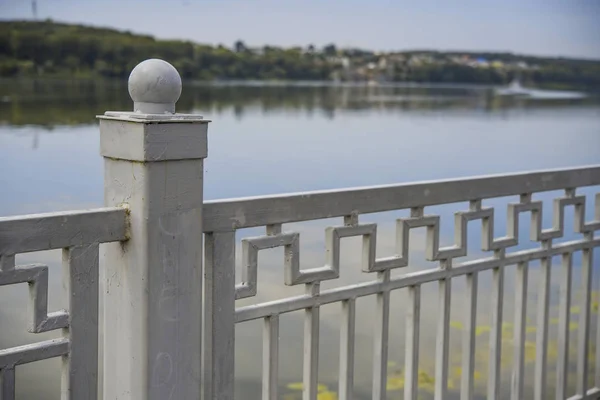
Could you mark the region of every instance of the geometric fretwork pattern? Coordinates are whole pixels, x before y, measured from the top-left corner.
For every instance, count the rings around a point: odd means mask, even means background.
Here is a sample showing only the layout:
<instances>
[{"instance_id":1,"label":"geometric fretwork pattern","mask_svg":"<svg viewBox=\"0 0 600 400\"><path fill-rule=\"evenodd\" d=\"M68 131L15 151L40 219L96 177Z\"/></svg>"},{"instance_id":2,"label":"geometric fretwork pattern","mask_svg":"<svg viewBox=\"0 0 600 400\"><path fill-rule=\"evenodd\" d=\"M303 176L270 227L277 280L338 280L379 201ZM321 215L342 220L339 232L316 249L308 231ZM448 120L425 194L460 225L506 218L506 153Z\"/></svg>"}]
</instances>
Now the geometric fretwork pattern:
<instances>
[{"instance_id":1,"label":"geometric fretwork pattern","mask_svg":"<svg viewBox=\"0 0 600 400\"><path fill-rule=\"evenodd\" d=\"M279 233L274 235L252 238L247 238L242 241L243 256L242 277L243 283L236 287L236 298L243 298L256 295L257 285L258 251L261 250L279 247L284 247L285 261L286 281L289 273L291 277L292 271L299 271L299 235L296 233L287 233L285 234Z\"/></svg>"},{"instance_id":2,"label":"geometric fretwork pattern","mask_svg":"<svg viewBox=\"0 0 600 400\"><path fill-rule=\"evenodd\" d=\"M469 210L455 213L454 245L441 248L439 244L440 230L440 217L435 215L422 215L422 208L411 209L411 217L398 219L396 231L396 252L394 256L377 259L375 255L377 231L377 224L358 224L357 216L348 216L345 226L326 228L325 234L326 254L326 264L322 267L300 270L299 233L281 233L280 227L269 235L242 239L242 283L236 286L236 299L255 296L257 291L258 251L266 249L284 246L285 285L305 284L339 278L340 239L346 237L362 236L363 240L362 259L362 270L366 272L378 272L409 266L409 234L411 229L427 227L425 258L430 261L448 260L466 256L468 252L467 245L468 221L482 220L481 239L481 251L500 251L519 244L519 214L531 212L530 237L532 241L542 242L562 237L564 229L564 211L566 206L574 206L575 214L574 233L590 233L600 229L600 217L585 224L585 196L575 196L571 190L566 196L554 200L553 219L553 228L542 229L542 201L531 201L531 195L522 195L520 202L508 204L507 221L507 236L494 238L494 208L482 208L481 201L471 201Z\"/></svg>"},{"instance_id":3,"label":"geometric fretwork pattern","mask_svg":"<svg viewBox=\"0 0 600 400\"><path fill-rule=\"evenodd\" d=\"M33 333L39 333L68 327L68 313L64 310L59 311L48 314L47 310L48 302L48 266L38 264L13 267L6 264L0 271L0 286L24 283L29 284L30 302L30 307L32 314L32 322L29 331Z\"/></svg>"},{"instance_id":4,"label":"geometric fretwork pattern","mask_svg":"<svg viewBox=\"0 0 600 400\"><path fill-rule=\"evenodd\" d=\"M0 255L0 286L27 283L29 287L32 321L29 331L35 333L63 329L63 337L0 350L0 399L15 400L15 371L17 366L50 358L63 356L63 384L68 394L64 399L86 398L95 399L97 391L98 279L98 243L85 246L72 247L63 249L63 283L67 296L69 311L64 310L48 313L48 266L39 264L15 266L15 255Z\"/></svg>"},{"instance_id":5,"label":"geometric fretwork pattern","mask_svg":"<svg viewBox=\"0 0 600 400\"><path fill-rule=\"evenodd\" d=\"M403 267L408 265L409 243L409 232L411 228L427 227L426 259L430 261L443 260L466 256L468 252L467 245L467 222L475 220L482 220L482 243L480 248L484 251L499 250L518 245L519 241L519 213L531 212L531 227L530 238L534 241L544 241L562 237L564 228L564 208L572 204L575 208L575 223L574 232L579 233L588 233L600 229L600 220L584 224L585 196L573 196L554 199L553 227L542 231L542 202L538 201L532 202L530 196L522 196L521 202L508 204L507 223L507 235L499 238L494 238L494 208L481 208L481 201L473 201L469 211L457 212L455 216L455 245L444 248L439 248L440 220L438 216L429 215L398 219L397 236L398 255L376 261L375 270L380 271L390 268Z\"/></svg>"},{"instance_id":6,"label":"geometric fretwork pattern","mask_svg":"<svg viewBox=\"0 0 600 400\"><path fill-rule=\"evenodd\" d=\"M377 224L358 224L357 220L348 223L345 227L330 227L326 229L326 248L327 266L336 271L336 278L339 277L340 243L341 238L362 236L362 269L365 271L372 271L375 265L376 236Z\"/></svg>"},{"instance_id":7,"label":"geometric fretwork pattern","mask_svg":"<svg viewBox=\"0 0 600 400\"><path fill-rule=\"evenodd\" d=\"M14 256L0 256L0 286L24 283L29 283L30 300L32 320L29 332L38 333L68 327L69 323L68 313L64 310L48 314L47 309L48 281L48 267L44 265L14 266ZM0 399L13 400L15 396L15 367L20 364L68 354L69 339L56 339L35 344L10 348L5 350L0 350Z\"/></svg>"},{"instance_id":8,"label":"geometric fretwork pattern","mask_svg":"<svg viewBox=\"0 0 600 400\"><path fill-rule=\"evenodd\" d=\"M342 238L359 236L363 238L362 262L364 271L372 271L375 264L376 232L377 224L370 224L358 225L349 223L348 225L336 227L330 227L326 229L326 262L324 266L300 271L299 233L283 233L279 230L266 236L242 239L242 283L236 285L236 299L240 299L255 296L257 290L258 251L278 247L284 247L284 257L285 285L305 284L339 278L340 242Z\"/></svg>"},{"instance_id":9,"label":"geometric fretwork pattern","mask_svg":"<svg viewBox=\"0 0 600 400\"><path fill-rule=\"evenodd\" d=\"M32 320L29 332L38 333L59 329L65 329L61 338L48 340L26 345L0 350L0 399L15 400L15 370L18 365L34 362L56 357L66 356L63 366L64 386L70 388L72 393L85 393L86 398L94 399L96 387L97 343L97 292L98 244L81 247L75 247L63 250L64 262L64 272L68 275L64 282L68 295L68 301L71 312L64 310L48 313L48 266L39 264L15 266L15 256L0 255L0 286L27 283L29 287ZM83 321L89 321L89 325L82 329ZM78 389L85 384L89 389ZM64 398L72 399L72 395Z\"/></svg>"},{"instance_id":10,"label":"geometric fretwork pattern","mask_svg":"<svg viewBox=\"0 0 600 400\"><path fill-rule=\"evenodd\" d=\"M600 246L600 239L593 236L600 228L600 194L595 195L595 214L592 220L585 220L586 197L575 195L575 189L565 189L565 195L553 200L552 227L543 229L543 202L533 201L531 193L521 194L518 202L508 204L505 236L497 236L494 227L495 209L482 206L482 199L469 200L469 209L454 213L454 245L440 247L440 216L425 214L425 207L412 207L410 217L397 219L395 255L376 258L377 224L359 224L359 212L345 216L344 226L325 228L326 261L324 266L300 270L299 233L281 232L281 224L274 222L267 226L267 235L242 240L242 283L236 285L236 300L257 295L258 251L283 245L285 249L285 285L307 284L305 295L235 308L234 323L264 318L263 355L263 399L277 399L279 315L305 309L303 375L304 399L313 399L317 397L319 345L319 306L341 302L339 386L338 393L341 399L351 398L354 388L355 304L357 297L373 295L377 298L374 327L373 384L371 399L384 399L386 395L390 291L402 288L409 289L406 318L406 332L404 378L404 399L418 399L419 342L421 285L430 282L439 282L439 312L436 337L435 396L439 400L448 397L448 378L451 280L462 275L467 281L462 363L461 398L474 398L477 274L490 269L494 273L491 291L490 357L487 398L498 399L500 391L503 316L504 266L516 264L515 301L511 395L513 399L523 399L528 269L529 261L541 260L541 279L537 310L535 373L534 382L535 399L546 399L547 371L550 274L553 256L563 257L558 325L558 364L556 368L557 398L567 399L567 376L571 366L566 362L569 344L572 253L582 252L582 296L579 319L577 358L577 398L590 399L600 396L600 374L595 382L588 382L588 368L590 325L592 250ZM362 237L361 269L366 273L377 272L376 280L322 291L318 283L340 277L340 239L352 236ZM425 259L441 263L438 268L391 277L391 269L409 266L410 229L426 228ZM481 220L481 251L493 253L480 259L459 262L455 259L468 255L467 241L469 221ZM539 248L510 252L510 248L519 245L519 215L530 213L530 240L540 243ZM574 208L574 232L583 235L583 239L560 243L552 241L564 236L565 209L568 205ZM277 208L294 211L295 198L286 203L276 199ZM596 356L596 369L600 370L600 346ZM332 195L332 209L340 197ZM311 220L298 217L294 221ZM597 340L600 344L600 325ZM249 205L245 211L253 212Z\"/></svg>"}]
</instances>

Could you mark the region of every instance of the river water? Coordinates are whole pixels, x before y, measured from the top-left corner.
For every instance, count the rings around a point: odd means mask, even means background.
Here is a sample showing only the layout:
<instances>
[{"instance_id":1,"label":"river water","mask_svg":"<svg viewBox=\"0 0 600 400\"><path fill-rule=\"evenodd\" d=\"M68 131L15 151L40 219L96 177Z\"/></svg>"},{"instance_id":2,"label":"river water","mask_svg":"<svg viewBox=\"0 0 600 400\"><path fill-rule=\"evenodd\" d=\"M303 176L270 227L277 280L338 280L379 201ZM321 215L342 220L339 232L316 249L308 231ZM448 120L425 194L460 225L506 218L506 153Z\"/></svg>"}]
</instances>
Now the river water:
<instances>
[{"instance_id":1,"label":"river water","mask_svg":"<svg viewBox=\"0 0 600 400\"><path fill-rule=\"evenodd\" d=\"M205 197L209 199L373 185L596 164L600 164L600 102L592 97L582 99L538 96L532 99L510 99L495 96L490 88L453 86L404 86L400 87L232 84L186 84L177 111L198 113L213 121L209 127L209 155L205 165ZM131 110L125 84L112 82L4 81L0 83L0 216L102 206L103 193L103 161L99 154L99 136L96 115L108 110ZM237 399L260 398L261 325L260 321L238 325L236 348ZM27 291L24 284L0 289L0 349L57 336L53 333L38 335L27 334ZM292 383L302 381L302 313L292 313L281 317L280 381L282 398L293 400L301 394ZM337 375L339 304L322 308L320 337L321 349L319 380L323 383L320 400L335 399ZM59 381L58 360L50 360L17 368L18 399L58 399ZM374 298L358 301L355 388L367 400L371 381L373 336L371 320ZM420 377L421 398L430 398L433 378L435 325L437 317L437 285L429 283L424 290ZM402 398L402 368L404 361L404 290L392 293L388 390L390 399ZM301 288L284 289L281 250L261 252L259 275L260 295L249 302L285 297ZM482 272L478 316L476 388L483 397L487 376L489 309L485 292L492 275ZM302 268L318 265L324 261L324 227L340 221L316 221L287 227L301 232ZM460 385L460 340L464 282L459 278L453 288L451 370L449 384L455 395ZM50 305L53 310L63 305L60 284L60 251L19 255L17 263L43 262L50 265ZM503 361L503 395L508 396L512 358L511 342L514 269L507 268L505 305L506 357ZM526 392L531 393L535 349L536 263L531 265ZM374 278L359 273L357 243L350 239L343 244L342 277L326 288ZM394 220L407 211L365 216L364 220L379 223L378 256L392 251ZM442 244L451 244L452 213L466 209L467 204L452 204L427 210L442 217ZM414 256L409 271L436 266L423 260L424 234L418 231L411 235ZM496 207L497 237L505 233L506 203L517 197L483 202ZM549 391L553 395L556 337L556 321L551 322ZM575 253L573 321L577 321L578 267L582 257ZM469 232L470 258L478 256L479 229ZM538 195L547 210L559 192ZM556 308L558 272L553 275L552 310ZM552 215L544 213L544 227L551 226ZM238 237L253 235L261 230L240 231ZM597 187L580 190L584 195L599 192ZM565 226L572 226L573 214L569 210ZM530 227L526 217L521 223L524 232ZM536 243L524 243L518 248L533 248ZM594 282L594 302L597 310L597 286ZM594 208L588 196L588 217ZM577 237L570 232L565 239Z\"/></svg>"}]
</instances>

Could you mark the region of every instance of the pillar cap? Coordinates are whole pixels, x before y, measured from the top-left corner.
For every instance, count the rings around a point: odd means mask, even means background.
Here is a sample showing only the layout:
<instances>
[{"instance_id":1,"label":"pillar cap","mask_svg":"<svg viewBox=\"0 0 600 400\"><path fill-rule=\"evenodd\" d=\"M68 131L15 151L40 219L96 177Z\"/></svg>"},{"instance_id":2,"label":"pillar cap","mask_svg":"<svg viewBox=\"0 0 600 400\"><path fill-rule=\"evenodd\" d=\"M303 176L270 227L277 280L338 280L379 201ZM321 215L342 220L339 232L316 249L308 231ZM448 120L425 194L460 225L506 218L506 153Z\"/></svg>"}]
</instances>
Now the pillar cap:
<instances>
[{"instance_id":1,"label":"pillar cap","mask_svg":"<svg viewBox=\"0 0 600 400\"><path fill-rule=\"evenodd\" d=\"M101 119L112 119L136 122L154 123L181 122L201 122L206 123L211 121L204 120L200 114L181 114L175 113L175 105L182 93L182 82L178 71L169 63L160 59L148 59L138 64L131 72L128 83L128 91L134 103L134 112L116 111L108 111L103 115L97 117Z\"/></svg>"},{"instance_id":2,"label":"pillar cap","mask_svg":"<svg viewBox=\"0 0 600 400\"><path fill-rule=\"evenodd\" d=\"M138 64L131 72L128 82L128 90L131 97L134 102L134 111L149 114L175 113L175 104L178 100L181 94L182 86L181 78L177 70L169 63L160 59L148 59Z\"/></svg>"}]
</instances>

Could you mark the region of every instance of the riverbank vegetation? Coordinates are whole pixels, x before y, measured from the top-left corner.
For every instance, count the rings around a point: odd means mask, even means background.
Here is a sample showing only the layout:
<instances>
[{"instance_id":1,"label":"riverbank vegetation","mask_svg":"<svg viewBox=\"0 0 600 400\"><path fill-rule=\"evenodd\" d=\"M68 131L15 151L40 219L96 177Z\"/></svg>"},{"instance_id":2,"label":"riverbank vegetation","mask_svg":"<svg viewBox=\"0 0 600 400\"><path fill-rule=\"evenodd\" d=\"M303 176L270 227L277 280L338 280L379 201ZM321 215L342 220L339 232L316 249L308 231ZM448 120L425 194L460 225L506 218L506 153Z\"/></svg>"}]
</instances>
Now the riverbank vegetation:
<instances>
[{"instance_id":1,"label":"riverbank vegetation","mask_svg":"<svg viewBox=\"0 0 600 400\"><path fill-rule=\"evenodd\" d=\"M600 60L534 57L505 53L444 52L430 51L379 52L355 49L339 49L333 44L318 48L314 46L284 48L269 46L251 47L239 40L230 47L222 45L215 46L180 40L160 40L150 36L104 28L59 23L48 20L44 21L0 21L0 77L54 77L109 78L126 79L132 68L142 60L153 57L169 60L186 80L297 80L376 81L449 83L506 84L517 76L526 84L546 87L600 90Z\"/></svg>"}]
</instances>

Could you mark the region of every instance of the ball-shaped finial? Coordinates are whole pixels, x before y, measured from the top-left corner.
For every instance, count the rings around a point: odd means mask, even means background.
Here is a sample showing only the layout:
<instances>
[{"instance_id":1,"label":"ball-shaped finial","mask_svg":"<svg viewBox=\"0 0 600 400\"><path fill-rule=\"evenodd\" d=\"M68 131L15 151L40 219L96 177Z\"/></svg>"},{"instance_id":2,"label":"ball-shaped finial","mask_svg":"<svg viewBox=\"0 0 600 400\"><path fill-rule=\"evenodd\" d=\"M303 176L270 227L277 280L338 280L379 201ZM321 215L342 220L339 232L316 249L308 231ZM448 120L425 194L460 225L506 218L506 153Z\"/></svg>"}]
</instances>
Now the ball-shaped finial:
<instances>
[{"instance_id":1,"label":"ball-shaped finial","mask_svg":"<svg viewBox=\"0 0 600 400\"><path fill-rule=\"evenodd\" d=\"M148 59L138 64L132 71L129 78L128 85L129 94L134 102L134 111L149 114L175 113L175 104L181 95L182 83L179 73L171 64L163 60L157 59Z\"/></svg>"}]
</instances>

